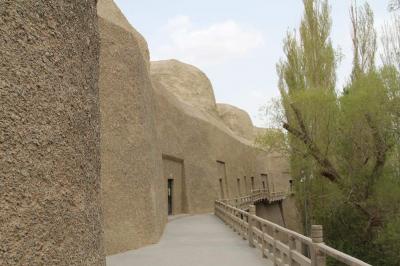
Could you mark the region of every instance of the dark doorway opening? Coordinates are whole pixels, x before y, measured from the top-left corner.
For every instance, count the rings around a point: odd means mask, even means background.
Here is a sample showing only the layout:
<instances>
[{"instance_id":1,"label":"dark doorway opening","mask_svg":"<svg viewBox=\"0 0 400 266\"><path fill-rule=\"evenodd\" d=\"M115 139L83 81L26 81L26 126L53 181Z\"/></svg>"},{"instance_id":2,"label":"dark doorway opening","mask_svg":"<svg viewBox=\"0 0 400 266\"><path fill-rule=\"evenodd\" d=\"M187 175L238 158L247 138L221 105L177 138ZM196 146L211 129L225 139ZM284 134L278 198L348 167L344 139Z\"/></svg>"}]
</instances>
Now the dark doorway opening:
<instances>
[{"instance_id":1,"label":"dark doorway opening","mask_svg":"<svg viewBox=\"0 0 400 266\"><path fill-rule=\"evenodd\" d=\"M217 161L218 173L218 178L220 181L221 193L220 193L222 198L229 198L229 190L227 177L226 172L226 167L225 163L221 161Z\"/></svg>"},{"instance_id":2,"label":"dark doorway opening","mask_svg":"<svg viewBox=\"0 0 400 266\"><path fill-rule=\"evenodd\" d=\"M186 189L185 173L184 160L171 156L163 154L163 171L164 179L167 184L167 189L165 194L164 194L168 201L167 200L168 215L176 215L188 212Z\"/></svg>"},{"instance_id":3,"label":"dark doorway opening","mask_svg":"<svg viewBox=\"0 0 400 266\"><path fill-rule=\"evenodd\" d=\"M289 181L289 192L292 193L293 193L293 181L291 178Z\"/></svg>"},{"instance_id":4,"label":"dark doorway opening","mask_svg":"<svg viewBox=\"0 0 400 266\"><path fill-rule=\"evenodd\" d=\"M223 186L223 182L221 177L219 180L220 192L220 198L223 199L225 198Z\"/></svg>"},{"instance_id":5,"label":"dark doorway opening","mask_svg":"<svg viewBox=\"0 0 400 266\"><path fill-rule=\"evenodd\" d=\"M268 178L268 174L261 174L261 178L263 185L263 189L266 189L269 194L270 191L269 182Z\"/></svg>"},{"instance_id":6,"label":"dark doorway opening","mask_svg":"<svg viewBox=\"0 0 400 266\"><path fill-rule=\"evenodd\" d=\"M172 215L173 213L172 199L173 191L173 179L168 179L168 215Z\"/></svg>"},{"instance_id":7,"label":"dark doorway opening","mask_svg":"<svg viewBox=\"0 0 400 266\"><path fill-rule=\"evenodd\" d=\"M237 181L237 185L238 195L240 198L241 194L241 189L240 180L238 177Z\"/></svg>"}]
</instances>

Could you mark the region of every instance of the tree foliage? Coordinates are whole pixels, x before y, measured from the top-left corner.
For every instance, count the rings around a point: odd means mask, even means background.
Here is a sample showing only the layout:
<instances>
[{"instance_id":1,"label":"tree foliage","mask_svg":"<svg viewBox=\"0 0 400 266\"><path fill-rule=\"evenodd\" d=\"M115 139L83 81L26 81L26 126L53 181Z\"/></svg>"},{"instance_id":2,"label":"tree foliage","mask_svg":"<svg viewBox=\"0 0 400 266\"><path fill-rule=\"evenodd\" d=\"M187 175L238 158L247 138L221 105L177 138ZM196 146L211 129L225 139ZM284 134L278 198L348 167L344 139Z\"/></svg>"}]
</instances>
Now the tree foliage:
<instances>
[{"instance_id":1,"label":"tree foliage","mask_svg":"<svg viewBox=\"0 0 400 266\"><path fill-rule=\"evenodd\" d=\"M375 57L377 50L377 40L372 11L368 4L358 7L353 4L350 10L352 26L353 53L353 67L350 80L340 95L335 92L335 72L339 58L330 41L331 22L328 0L304 0L304 15L300 27L299 36L289 32L284 42L285 58L278 63L279 86L285 117L281 124L288 134L286 138L290 156L292 176L297 179L296 186L297 207L301 210L305 233L307 233L311 224L323 224L327 242L334 247L360 258L374 265L399 265L400 213L400 122L400 86L399 61L391 56L396 53L397 37L393 38L390 32L386 38L386 49L382 56L384 64L379 69L375 65ZM392 25L391 30L399 34L400 28Z\"/></svg>"},{"instance_id":2,"label":"tree foliage","mask_svg":"<svg viewBox=\"0 0 400 266\"><path fill-rule=\"evenodd\" d=\"M396 67L398 72L400 69L400 30L399 32L400 26L400 16L396 14L392 17L391 21L386 23L382 31L383 33L381 38L382 48L383 51L381 57L384 65Z\"/></svg>"},{"instance_id":3,"label":"tree foliage","mask_svg":"<svg viewBox=\"0 0 400 266\"><path fill-rule=\"evenodd\" d=\"M352 26L352 38L354 53L353 59L353 63L352 80L357 79L359 74L366 73L372 71L375 66L375 58L377 47L377 36L376 31L374 27L374 19L373 12L366 1L363 7L357 7L353 4L350 9L351 22Z\"/></svg>"},{"instance_id":4,"label":"tree foliage","mask_svg":"<svg viewBox=\"0 0 400 266\"><path fill-rule=\"evenodd\" d=\"M391 0L389 3L389 10L394 11L400 9L400 0Z\"/></svg>"}]
</instances>

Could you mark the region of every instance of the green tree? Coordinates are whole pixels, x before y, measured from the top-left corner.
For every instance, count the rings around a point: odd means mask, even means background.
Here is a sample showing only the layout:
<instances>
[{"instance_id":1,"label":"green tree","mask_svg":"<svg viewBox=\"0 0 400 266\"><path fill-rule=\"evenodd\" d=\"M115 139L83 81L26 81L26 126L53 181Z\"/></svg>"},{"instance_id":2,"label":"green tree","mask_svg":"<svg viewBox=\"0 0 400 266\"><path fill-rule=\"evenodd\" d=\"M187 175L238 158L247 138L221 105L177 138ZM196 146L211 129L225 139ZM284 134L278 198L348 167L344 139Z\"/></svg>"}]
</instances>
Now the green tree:
<instances>
[{"instance_id":1,"label":"green tree","mask_svg":"<svg viewBox=\"0 0 400 266\"><path fill-rule=\"evenodd\" d=\"M311 222L324 224L327 242L335 247L376 265L398 265L398 244L394 239L400 239L400 195L399 156L399 76L398 67L391 61L381 68L376 70L375 59L377 45L373 14L368 4L361 7L352 6L350 11L352 24L353 56L353 69L349 82L341 95L335 93L335 72L339 57L333 48L329 37L331 25L328 1L304 0L304 15L300 27L299 36L289 32L284 42L285 59L280 61L277 67L279 78L279 85L285 117L283 128L287 131L292 175L297 178L296 195L306 234ZM393 47L388 44L388 54L393 53Z\"/></svg>"},{"instance_id":2,"label":"green tree","mask_svg":"<svg viewBox=\"0 0 400 266\"><path fill-rule=\"evenodd\" d=\"M389 3L389 10L393 11L396 10L400 9L400 0L391 0Z\"/></svg>"},{"instance_id":3,"label":"green tree","mask_svg":"<svg viewBox=\"0 0 400 266\"><path fill-rule=\"evenodd\" d=\"M381 60L385 66L390 66L395 67L399 72L400 68L400 30L399 32L400 26L400 18L398 14L394 14L391 20L385 24L382 31L383 33L381 38L382 48L383 51L381 55Z\"/></svg>"},{"instance_id":4,"label":"green tree","mask_svg":"<svg viewBox=\"0 0 400 266\"><path fill-rule=\"evenodd\" d=\"M330 8L327 1L311 0L304 0L304 15L300 26L299 35L295 32L288 32L284 45L285 58L276 66L279 77L279 87L281 94L287 122L284 127L292 126L306 130L309 138L313 141L318 142L325 154L330 152L334 132L329 130L334 120L336 105L336 95L335 91L336 77L335 72L338 60L337 52L333 48L330 38L331 27ZM318 170L312 157L303 141L295 135L289 134L288 139L290 150L291 172L299 185L301 180L305 184L313 184L309 180L315 176ZM305 233L308 234L311 219L307 216L313 207L313 203L310 197L313 186L309 185L298 187L298 207L303 210L302 215Z\"/></svg>"},{"instance_id":5,"label":"green tree","mask_svg":"<svg viewBox=\"0 0 400 266\"><path fill-rule=\"evenodd\" d=\"M375 69L375 58L377 47L377 36L376 31L374 27L374 19L373 12L366 1L363 7L356 7L354 3L351 6L350 11L352 26L352 38L354 54L353 59L353 63L352 80L357 79L361 73L362 74L367 73Z\"/></svg>"}]
</instances>

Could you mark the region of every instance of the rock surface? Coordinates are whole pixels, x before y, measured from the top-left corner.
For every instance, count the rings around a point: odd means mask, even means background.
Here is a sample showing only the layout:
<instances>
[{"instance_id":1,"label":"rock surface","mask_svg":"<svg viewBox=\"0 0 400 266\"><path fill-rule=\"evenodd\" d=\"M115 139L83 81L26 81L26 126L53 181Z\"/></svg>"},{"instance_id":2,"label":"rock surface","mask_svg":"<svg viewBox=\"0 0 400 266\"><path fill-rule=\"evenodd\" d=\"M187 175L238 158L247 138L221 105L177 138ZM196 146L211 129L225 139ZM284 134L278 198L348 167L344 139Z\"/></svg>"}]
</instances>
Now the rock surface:
<instances>
[{"instance_id":1,"label":"rock surface","mask_svg":"<svg viewBox=\"0 0 400 266\"><path fill-rule=\"evenodd\" d=\"M215 98L212 86L206 75L197 68L187 64L174 60L155 61L151 63L151 73L153 81L158 83L170 92L182 102L190 105L198 109L205 110L215 114L216 110L216 105Z\"/></svg>"},{"instance_id":2,"label":"rock surface","mask_svg":"<svg viewBox=\"0 0 400 266\"><path fill-rule=\"evenodd\" d=\"M217 104L217 108L219 115L222 119L228 128L238 135L249 140L254 140L254 127L252 123L251 119L247 112L237 107L227 104Z\"/></svg>"},{"instance_id":3,"label":"rock surface","mask_svg":"<svg viewBox=\"0 0 400 266\"><path fill-rule=\"evenodd\" d=\"M111 23L115 25L120 27L131 34L135 39L146 64L147 68L149 68L149 62L150 58L148 46L146 41L143 36L132 27L127 20L120 10L112 0L97 0L98 4L97 3L97 8L98 16Z\"/></svg>"},{"instance_id":4,"label":"rock surface","mask_svg":"<svg viewBox=\"0 0 400 266\"><path fill-rule=\"evenodd\" d=\"M205 74L195 67L175 60L169 60L150 63L146 40L130 25L112 0L61 1L20 1L2 0L0 6L0 177L0 265L104 265L104 245L106 254L113 254L141 247L159 241L167 221L168 199L167 186L171 181L174 185L172 214L189 213L210 213L213 209L215 199L241 196L271 180L284 189L287 185L286 160L278 154L269 154L253 146L254 129L248 115L236 107L221 104L217 107L212 86ZM98 1L98 18L95 10ZM272 178L267 181L266 173ZM99 31L101 44L99 49Z\"/></svg>"},{"instance_id":5,"label":"rock surface","mask_svg":"<svg viewBox=\"0 0 400 266\"><path fill-rule=\"evenodd\" d=\"M183 162L184 180L174 180L185 184L184 194L179 200L183 202L177 204L185 206L180 213L202 213L212 211L214 200L221 197L221 190L224 190L225 197L234 197L248 193L253 188L261 188L261 174L272 173L279 176L282 181L276 188L281 189L286 189L287 177L282 173L286 171L286 160L281 157L276 157L254 147L253 126L247 113L235 107L227 105L217 105L222 107L219 114L211 109L209 104L196 105L196 96L191 97L192 104L183 98L191 94L195 86L189 82L181 84L177 91L175 82L162 82L166 81L175 81L179 84L182 73L194 72L201 73L197 68L175 60L173 61L160 61L164 67L160 68L160 62L151 62L151 76L155 93L156 111L156 120L158 140L163 156ZM213 103L213 98L200 96L200 100L204 103L204 98ZM179 68L178 72L173 70Z\"/></svg>"},{"instance_id":6,"label":"rock surface","mask_svg":"<svg viewBox=\"0 0 400 266\"><path fill-rule=\"evenodd\" d=\"M252 136L254 130L248 115L240 109L222 104L219 115L211 83L204 73L196 67L174 60L149 62L147 45L142 37L130 25L111 0L99 0L99 22L101 38L100 73L100 90L102 122L101 139L104 223L106 250L108 255L114 254L144 246L158 241L166 224L168 210L174 215L182 213L198 214L212 212L215 200L222 197L234 197L249 193L252 188L259 188L262 182L261 174L269 173L278 174L284 188L288 180L282 173L285 169L285 164L270 163L273 158L265 152L254 147ZM172 209L168 209L168 193L167 184L172 184Z\"/></svg>"},{"instance_id":7,"label":"rock surface","mask_svg":"<svg viewBox=\"0 0 400 266\"><path fill-rule=\"evenodd\" d=\"M99 83L102 121L101 126L101 157L102 167L101 171L103 196L105 242L107 254L113 254L157 242L162 233L166 220L166 203L163 196L163 187L161 153L157 145L153 95L151 82L148 70L149 63L147 53L147 45L143 38L131 27L111 0L100 0L98 4L101 45L100 60L100 78Z\"/></svg>"},{"instance_id":8,"label":"rock surface","mask_svg":"<svg viewBox=\"0 0 400 266\"><path fill-rule=\"evenodd\" d=\"M4 0L0 2L0 221L0 265L105 265L102 239L100 195L100 146L98 87L98 55L99 51L96 9L96 1L64 0L30 1Z\"/></svg>"}]
</instances>

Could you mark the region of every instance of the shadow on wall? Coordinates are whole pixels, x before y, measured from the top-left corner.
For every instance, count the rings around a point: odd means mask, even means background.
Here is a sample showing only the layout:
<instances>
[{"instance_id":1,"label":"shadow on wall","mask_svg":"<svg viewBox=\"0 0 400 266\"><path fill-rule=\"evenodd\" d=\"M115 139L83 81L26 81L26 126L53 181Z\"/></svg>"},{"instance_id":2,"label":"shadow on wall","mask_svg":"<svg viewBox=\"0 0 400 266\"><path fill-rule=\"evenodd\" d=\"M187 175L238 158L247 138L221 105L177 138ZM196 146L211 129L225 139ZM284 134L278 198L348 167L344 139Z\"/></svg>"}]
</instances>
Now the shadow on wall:
<instances>
[{"instance_id":1,"label":"shadow on wall","mask_svg":"<svg viewBox=\"0 0 400 266\"><path fill-rule=\"evenodd\" d=\"M272 222L281 226L286 227L286 224L282 206L282 201L275 201L277 202L270 203L264 202L260 202L255 204L256 208L256 214L257 216Z\"/></svg>"}]
</instances>

